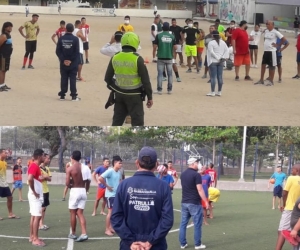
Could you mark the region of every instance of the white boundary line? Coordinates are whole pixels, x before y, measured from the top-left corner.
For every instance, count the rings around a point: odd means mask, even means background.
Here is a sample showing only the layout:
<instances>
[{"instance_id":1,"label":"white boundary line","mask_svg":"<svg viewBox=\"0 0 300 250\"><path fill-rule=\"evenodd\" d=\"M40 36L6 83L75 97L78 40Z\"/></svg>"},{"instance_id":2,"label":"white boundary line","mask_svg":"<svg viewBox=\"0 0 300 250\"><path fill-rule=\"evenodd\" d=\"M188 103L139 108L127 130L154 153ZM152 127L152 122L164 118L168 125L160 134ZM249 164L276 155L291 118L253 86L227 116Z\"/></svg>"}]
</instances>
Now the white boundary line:
<instances>
[{"instance_id":1,"label":"white boundary line","mask_svg":"<svg viewBox=\"0 0 300 250\"><path fill-rule=\"evenodd\" d=\"M74 246L74 240L69 238L68 237L67 249L65 250L73 250ZM72 233L72 229L70 227L70 235Z\"/></svg>"}]
</instances>

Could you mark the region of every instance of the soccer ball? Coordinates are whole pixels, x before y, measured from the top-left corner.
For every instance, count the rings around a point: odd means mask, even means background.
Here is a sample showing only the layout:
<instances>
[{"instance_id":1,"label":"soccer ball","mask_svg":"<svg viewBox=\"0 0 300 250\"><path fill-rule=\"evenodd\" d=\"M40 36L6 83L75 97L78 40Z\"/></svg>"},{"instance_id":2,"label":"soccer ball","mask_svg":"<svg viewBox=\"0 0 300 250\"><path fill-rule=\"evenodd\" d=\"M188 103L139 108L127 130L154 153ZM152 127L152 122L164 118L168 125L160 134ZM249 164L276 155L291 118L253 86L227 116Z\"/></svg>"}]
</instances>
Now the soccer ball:
<instances>
[{"instance_id":1,"label":"soccer ball","mask_svg":"<svg viewBox=\"0 0 300 250\"><path fill-rule=\"evenodd\" d=\"M272 184L276 183L275 182L275 179L270 179L269 183L270 182Z\"/></svg>"}]
</instances>

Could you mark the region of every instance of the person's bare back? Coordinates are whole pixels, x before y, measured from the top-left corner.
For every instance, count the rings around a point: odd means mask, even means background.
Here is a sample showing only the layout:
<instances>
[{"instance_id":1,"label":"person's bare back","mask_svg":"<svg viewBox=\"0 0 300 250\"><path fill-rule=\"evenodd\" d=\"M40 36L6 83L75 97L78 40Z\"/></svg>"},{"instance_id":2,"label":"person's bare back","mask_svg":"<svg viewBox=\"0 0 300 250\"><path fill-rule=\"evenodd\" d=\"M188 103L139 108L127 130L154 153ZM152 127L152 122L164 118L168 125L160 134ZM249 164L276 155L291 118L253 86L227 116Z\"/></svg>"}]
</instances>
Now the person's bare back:
<instances>
[{"instance_id":1,"label":"person's bare back","mask_svg":"<svg viewBox=\"0 0 300 250\"><path fill-rule=\"evenodd\" d=\"M68 181L71 177L72 179L72 188L85 188L85 182L87 182L83 180L81 168L81 163L77 161L73 160L72 165L73 166L68 167L67 172L67 179ZM70 180L69 183L66 183L68 187L70 184Z\"/></svg>"}]
</instances>

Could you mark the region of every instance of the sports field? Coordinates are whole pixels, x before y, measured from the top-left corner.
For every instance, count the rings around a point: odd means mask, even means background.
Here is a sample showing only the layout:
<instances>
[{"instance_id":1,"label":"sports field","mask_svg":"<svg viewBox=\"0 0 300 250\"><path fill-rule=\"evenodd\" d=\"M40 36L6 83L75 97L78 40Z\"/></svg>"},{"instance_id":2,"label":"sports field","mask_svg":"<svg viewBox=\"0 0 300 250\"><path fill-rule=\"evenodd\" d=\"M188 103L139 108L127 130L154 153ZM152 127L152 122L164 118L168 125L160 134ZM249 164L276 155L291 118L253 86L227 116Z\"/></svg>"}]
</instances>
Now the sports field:
<instances>
[{"instance_id":1,"label":"sports field","mask_svg":"<svg viewBox=\"0 0 300 250\"><path fill-rule=\"evenodd\" d=\"M38 22L41 30L38 39L38 46L33 62L34 70L21 70L25 50L24 41L17 29L26 21L31 19L19 14L10 15L6 13L0 13L0 23L11 21L14 25L12 35L14 51L12 57L11 68L7 75L6 84L13 89L8 92L0 92L1 103L5 103L5 114L1 118L1 125L90 125L111 125L113 107L105 111L104 106L109 93L103 80L109 58L100 54L100 48L110 41L112 35L123 21L123 17L87 17L87 23L91 26L90 43L90 64L83 67L82 74L86 81L77 83L79 96L83 99L79 102L67 101L63 102L57 101L60 83L59 66L58 60L54 52L56 47L49 37L58 29L60 20L73 23L82 16L41 15ZM154 106L150 109L145 108L145 125L227 125L281 125L299 125L300 119L300 109L295 108L298 104L300 80L294 80L290 78L296 74L296 56L295 39L292 34L285 33L291 45L283 53L283 82L279 84L275 75L275 86L270 87L260 86L254 86L252 82L234 81L234 72L224 72L224 84L221 98L213 98L204 96L210 91L210 85L206 83L208 79L202 79L203 69L198 76L195 71L191 73L186 73L186 68L179 68L181 83L174 82L173 95L166 95L166 81L163 85L163 95L154 97ZM137 18L131 17L131 23L140 37L142 50L138 52L144 57L151 61L152 47L150 40L150 27L153 22L152 18ZM156 64L150 62L147 66L149 71L153 89L156 90ZM251 69L250 75L256 82L259 78L260 69ZM210 22L200 21L200 27L208 33ZM259 54L259 67L262 55L262 37ZM241 67L240 78L244 78L244 69ZM184 20L178 20L178 25L184 26ZM170 21L169 17L163 21ZM249 27L249 32L253 29Z\"/></svg>"},{"instance_id":2,"label":"sports field","mask_svg":"<svg viewBox=\"0 0 300 250\"><path fill-rule=\"evenodd\" d=\"M203 226L203 242L207 247L207 249L220 250L250 250L254 249L265 250L269 250L274 249L280 215L280 211L271 209L271 194L266 192L250 192L222 191L219 201L215 204L214 219L209 219L210 226ZM69 213L67 207L67 202L61 201L63 186L50 186L50 199L51 204L47 210L45 223L51 228L46 231L40 231L40 236L45 239L47 249L56 250L60 249L77 250L83 249L88 250L100 249L107 250L113 250L118 249L119 242L118 238L109 238L104 235L104 224L105 216L99 215L92 217L93 204L96 188L92 188L88 197L90 201L86 204L85 214L87 221L87 230L90 238L87 242L79 243L74 242L73 248L71 239L68 246L68 241L67 236L69 232ZM21 202L15 201L13 212L22 217L20 220L12 220L6 219L0 222L0 234L1 249L10 250L21 250L34 249L28 241L29 216L28 212L29 206L27 202ZM174 211L175 220L173 228L167 237L169 249L180 249L178 238L178 231L180 220L180 204L181 194L180 190L176 190L173 195ZM187 238L190 246L186 249L193 249L193 229L192 227L187 230ZM1 198L0 207L0 213L3 218L6 214L6 207L5 200ZM292 249L289 245L285 243L284 250ZM25 187L23 192L25 197L27 187ZM77 225L78 233L80 233L79 225Z\"/></svg>"}]
</instances>

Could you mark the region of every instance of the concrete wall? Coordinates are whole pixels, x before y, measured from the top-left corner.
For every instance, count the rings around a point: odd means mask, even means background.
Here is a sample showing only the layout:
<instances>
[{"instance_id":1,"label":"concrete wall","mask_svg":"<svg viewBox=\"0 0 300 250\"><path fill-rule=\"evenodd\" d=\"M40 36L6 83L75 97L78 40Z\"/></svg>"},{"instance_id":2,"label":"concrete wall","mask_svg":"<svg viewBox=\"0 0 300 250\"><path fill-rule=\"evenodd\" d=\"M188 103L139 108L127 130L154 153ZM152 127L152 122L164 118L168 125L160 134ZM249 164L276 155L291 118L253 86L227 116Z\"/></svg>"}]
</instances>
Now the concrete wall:
<instances>
[{"instance_id":1,"label":"concrete wall","mask_svg":"<svg viewBox=\"0 0 300 250\"><path fill-rule=\"evenodd\" d=\"M104 9L82 8L62 8L62 14L78 15L93 16L112 16L111 9ZM146 10L140 9L116 9L115 14L118 16L123 16L127 15L135 17L153 17L153 9ZM192 18L192 11L168 10L159 10L161 17L174 18L172 17L181 18ZM57 14L57 7L30 6L30 13L47 14ZM0 12L9 13L24 13L24 6L9 6L1 5Z\"/></svg>"}]
</instances>

